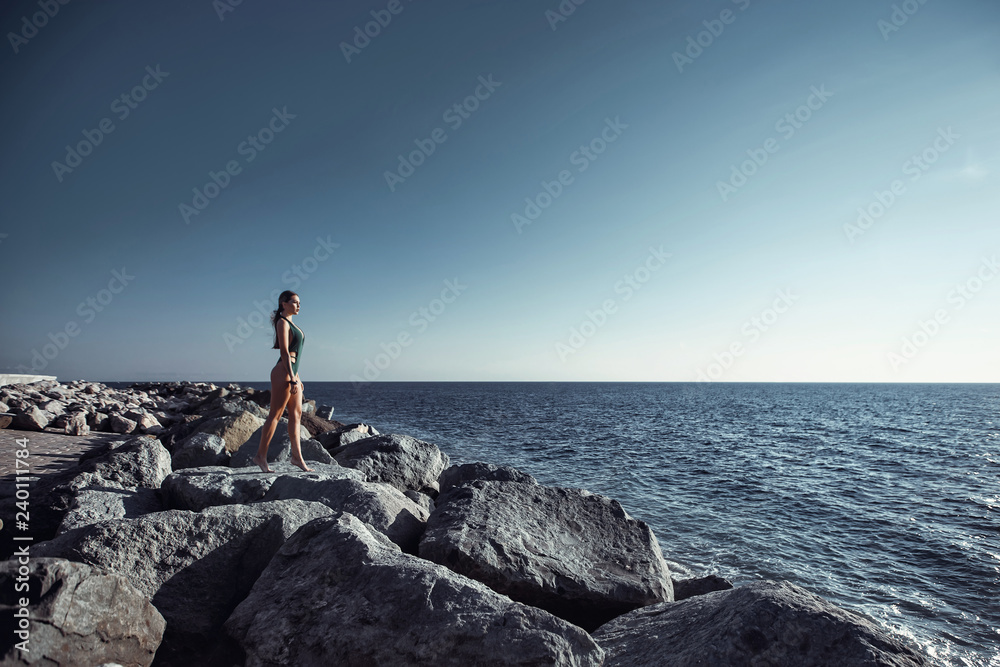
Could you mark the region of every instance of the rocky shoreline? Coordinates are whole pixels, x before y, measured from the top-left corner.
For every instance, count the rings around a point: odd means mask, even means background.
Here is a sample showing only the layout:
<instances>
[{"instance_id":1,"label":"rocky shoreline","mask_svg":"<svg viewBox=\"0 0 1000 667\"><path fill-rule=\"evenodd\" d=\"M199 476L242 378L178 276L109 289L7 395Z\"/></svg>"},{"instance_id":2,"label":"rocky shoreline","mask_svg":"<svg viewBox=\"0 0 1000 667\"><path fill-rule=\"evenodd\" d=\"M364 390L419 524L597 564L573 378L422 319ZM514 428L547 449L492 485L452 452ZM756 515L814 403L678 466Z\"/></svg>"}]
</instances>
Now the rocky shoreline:
<instances>
[{"instance_id":1,"label":"rocky shoreline","mask_svg":"<svg viewBox=\"0 0 1000 667\"><path fill-rule=\"evenodd\" d=\"M18 499L0 499L5 538L0 566L0 609L13 621L0 646L4 665L69 664L273 666L278 665L667 665L910 666L931 664L927 657L883 632L874 622L787 582L760 581L736 588L716 576L674 581L651 527L631 517L617 501L582 490L541 485L526 472L488 462L451 466L449 457L431 442L332 420L332 408L306 402L301 431L302 452L313 472L292 466L286 419L279 424L269 449L269 474L252 464L269 402L268 391L190 382L138 383L119 391L97 383L44 381L0 387L0 412L9 414L4 441L13 441L16 429L77 434L103 430L123 436L82 457L77 467L35 483L30 491L31 547L9 541ZM19 616L31 618L19 636Z\"/></svg>"}]
</instances>

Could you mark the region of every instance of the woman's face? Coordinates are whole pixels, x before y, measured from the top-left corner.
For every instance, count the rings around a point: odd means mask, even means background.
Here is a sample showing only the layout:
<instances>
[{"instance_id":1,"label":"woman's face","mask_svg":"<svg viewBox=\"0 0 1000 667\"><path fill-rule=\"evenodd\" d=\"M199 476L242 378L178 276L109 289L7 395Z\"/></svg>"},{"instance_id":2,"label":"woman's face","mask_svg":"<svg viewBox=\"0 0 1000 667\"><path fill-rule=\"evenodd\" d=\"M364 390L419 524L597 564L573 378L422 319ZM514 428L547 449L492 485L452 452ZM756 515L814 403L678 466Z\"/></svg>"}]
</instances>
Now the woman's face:
<instances>
[{"instance_id":1,"label":"woman's face","mask_svg":"<svg viewBox=\"0 0 1000 667\"><path fill-rule=\"evenodd\" d=\"M300 308L300 298L297 296L292 296L285 304L286 311L290 314L294 315L298 313Z\"/></svg>"}]
</instances>

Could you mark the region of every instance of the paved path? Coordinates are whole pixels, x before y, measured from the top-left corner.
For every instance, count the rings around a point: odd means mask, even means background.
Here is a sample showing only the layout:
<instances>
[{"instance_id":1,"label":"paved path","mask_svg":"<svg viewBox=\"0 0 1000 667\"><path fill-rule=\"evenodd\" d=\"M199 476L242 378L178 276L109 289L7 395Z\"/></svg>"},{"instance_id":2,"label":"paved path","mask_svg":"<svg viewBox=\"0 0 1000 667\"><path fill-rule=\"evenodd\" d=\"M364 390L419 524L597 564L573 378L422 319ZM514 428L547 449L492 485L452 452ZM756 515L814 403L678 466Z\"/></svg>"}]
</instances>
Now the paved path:
<instances>
[{"instance_id":1,"label":"paved path","mask_svg":"<svg viewBox=\"0 0 1000 667\"><path fill-rule=\"evenodd\" d=\"M120 440L128 437L120 434L108 433L92 433L86 436L73 436L53 430L40 432L9 429L0 429L0 497L12 496L15 489L14 484L16 477L16 450L22 448L17 443L18 439L27 438L29 456L25 460L29 463L30 477L32 481L45 478L77 465L80 455L112 440Z\"/></svg>"}]
</instances>

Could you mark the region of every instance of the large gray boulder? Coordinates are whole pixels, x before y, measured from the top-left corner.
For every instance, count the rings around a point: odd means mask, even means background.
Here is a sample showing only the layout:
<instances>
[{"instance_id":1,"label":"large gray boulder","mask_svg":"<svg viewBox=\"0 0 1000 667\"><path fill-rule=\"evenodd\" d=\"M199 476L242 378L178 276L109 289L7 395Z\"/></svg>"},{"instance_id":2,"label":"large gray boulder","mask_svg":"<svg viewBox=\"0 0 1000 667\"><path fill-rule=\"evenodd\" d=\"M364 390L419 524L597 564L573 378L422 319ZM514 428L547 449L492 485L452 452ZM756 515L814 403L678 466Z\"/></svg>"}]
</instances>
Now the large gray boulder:
<instances>
[{"instance_id":1,"label":"large gray boulder","mask_svg":"<svg viewBox=\"0 0 1000 667\"><path fill-rule=\"evenodd\" d=\"M291 460L291 443L288 433L288 423L287 419L282 419L278 424L269 444L267 457L268 463L281 462L287 462ZM229 465L234 468L243 467L258 466L251 460L256 454L259 447L263 430L263 425L232 455ZM333 463L333 458L318 441L311 440L308 431L300 425L300 446L304 460L308 462Z\"/></svg>"},{"instance_id":2,"label":"large gray boulder","mask_svg":"<svg viewBox=\"0 0 1000 667\"><path fill-rule=\"evenodd\" d=\"M209 466L221 466L227 464L230 457L225 440L219 435L203 432L197 432L176 444L171 460L173 469L193 468Z\"/></svg>"},{"instance_id":3,"label":"large gray boulder","mask_svg":"<svg viewBox=\"0 0 1000 667\"><path fill-rule=\"evenodd\" d=\"M367 528L359 519L347 513L307 523L278 551L249 594L225 623L225 628L247 652L246 667L285 664L301 667L339 665L425 665L467 667L557 665L597 667L603 661L602 651L584 631L541 610L519 604L445 568L403 553L382 535Z\"/></svg>"},{"instance_id":4,"label":"large gray boulder","mask_svg":"<svg viewBox=\"0 0 1000 667\"><path fill-rule=\"evenodd\" d=\"M475 481L509 481L533 484L538 483L533 476L509 466L501 466L480 462L473 462L465 464L451 466L443 471L439 479L440 491L443 492L453 487L468 484Z\"/></svg>"},{"instance_id":5,"label":"large gray boulder","mask_svg":"<svg viewBox=\"0 0 1000 667\"><path fill-rule=\"evenodd\" d=\"M343 466L357 469L365 475L367 481L388 483L401 491L412 490L418 491L429 490L436 493L438 486L437 479L449 464L449 457L435 445L405 435L389 434L366 438L342 447L336 451L334 458Z\"/></svg>"},{"instance_id":6,"label":"large gray boulder","mask_svg":"<svg viewBox=\"0 0 1000 667\"><path fill-rule=\"evenodd\" d=\"M916 667L931 664L923 656L883 632L871 621L857 614L839 608L824 599L788 582L761 581L733 589L696 596L683 601L649 606L619 617L599 628L592 636L607 652L606 667L657 667L664 665L683 667L702 665L797 667Z\"/></svg>"},{"instance_id":7,"label":"large gray boulder","mask_svg":"<svg viewBox=\"0 0 1000 667\"><path fill-rule=\"evenodd\" d=\"M101 448L81 458L80 473L71 485L75 488L83 488L87 486L108 486L114 488L158 488L164 479L172 472L170 455L157 439L147 435L143 435L108 443Z\"/></svg>"},{"instance_id":8,"label":"large gray boulder","mask_svg":"<svg viewBox=\"0 0 1000 667\"><path fill-rule=\"evenodd\" d=\"M350 513L365 523L371 528L383 534L407 553L416 554L419 539L422 534L430 511L422 507L394 487L383 483L372 483L349 479L322 479L309 474L297 475L288 475L277 478L264 496L264 500L275 500L293 498L320 502L335 510Z\"/></svg>"},{"instance_id":9,"label":"large gray boulder","mask_svg":"<svg viewBox=\"0 0 1000 667\"><path fill-rule=\"evenodd\" d=\"M0 661L4 665L95 665L107 662L145 666L151 664L164 633L165 621L148 599L122 575L68 560L35 557L33 553L24 566L14 559L0 563L0 614L14 622L6 630L9 634L0 645L5 649ZM28 597L28 636L18 636L16 632L20 597ZM16 645L25 639L28 652L22 652ZM26 592L15 593L18 584L27 584Z\"/></svg>"},{"instance_id":10,"label":"large gray boulder","mask_svg":"<svg viewBox=\"0 0 1000 667\"><path fill-rule=\"evenodd\" d=\"M648 524L631 518L617 501L582 490L550 487L529 483L484 481L453 488L439 497L420 543L419 555L483 583L513 599L545 609L590 631L617 616L645 605L673 600L672 581L656 539Z\"/></svg>"},{"instance_id":11,"label":"large gray boulder","mask_svg":"<svg viewBox=\"0 0 1000 667\"><path fill-rule=\"evenodd\" d=\"M208 507L233 504L245 504L262 500L276 480L285 477L305 477L322 480L349 479L362 480L362 476L357 471L341 467L335 463L329 464L312 463L314 471L308 473L289 463L272 463L270 473L264 473L258 467L234 468L221 466L183 469L173 473L164 480L161 489L165 505L170 508L200 511Z\"/></svg>"},{"instance_id":12,"label":"large gray boulder","mask_svg":"<svg viewBox=\"0 0 1000 667\"><path fill-rule=\"evenodd\" d=\"M236 414L230 414L208 419L198 423L195 428L195 433L211 434L222 438L226 452L230 455L238 450L263 426L265 419L261 417L256 412L242 411ZM183 440L179 445L184 446ZM287 420L285 428L287 429Z\"/></svg>"},{"instance_id":13,"label":"large gray boulder","mask_svg":"<svg viewBox=\"0 0 1000 667\"><path fill-rule=\"evenodd\" d=\"M72 530L52 540L32 546L32 556L60 557L101 567L124 576L144 595L150 598L167 623L162 646L158 655L171 664L187 663L208 652L221 635L221 625L246 594L281 544L303 524L315 518L332 514L333 510L319 503L296 500L283 500L249 505L230 505L208 508L199 513L179 510L164 511L136 518L106 521Z\"/></svg>"},{"instance_id":14,"label":"large gray boulder","mask_svg":"<svg viewBox=\"0 0 1000 667\"><path fill-rule=\"evenodd\" d=\"M73 529L111 519L133 518L160 511L164 509L157 490L145 488L132 489L117 489L102 487L92 488L88 487L78 490L71 501L71 504L55 534L60 535Z\"/></svg>"}]
</instances>

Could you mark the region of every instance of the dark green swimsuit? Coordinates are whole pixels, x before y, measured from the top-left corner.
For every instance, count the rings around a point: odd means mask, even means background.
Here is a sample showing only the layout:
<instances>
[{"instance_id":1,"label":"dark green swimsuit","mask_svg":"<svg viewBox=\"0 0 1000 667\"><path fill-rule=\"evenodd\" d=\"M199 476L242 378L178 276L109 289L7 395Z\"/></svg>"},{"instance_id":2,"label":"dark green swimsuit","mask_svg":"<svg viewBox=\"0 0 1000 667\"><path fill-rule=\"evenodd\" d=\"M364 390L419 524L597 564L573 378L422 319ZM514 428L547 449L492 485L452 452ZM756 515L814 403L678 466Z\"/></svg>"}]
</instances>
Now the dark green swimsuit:
<instances>
[{"instance_id":1,"label":"dark green swimsuit","mask_svg":"<svg viewBox=\"0 0 1000 667\"><path fill-rule=\"evenodd\" d=\"M284 320L290 324L289 336L290 336L288 348L290 353L295 352L295 359L291 364L293 373L293 377L298 374L298 368L301 357L301 353L304 343L304 333L288 319L283 316L279 318Z\"/></svg>"}]
</instances>

